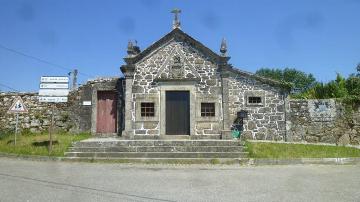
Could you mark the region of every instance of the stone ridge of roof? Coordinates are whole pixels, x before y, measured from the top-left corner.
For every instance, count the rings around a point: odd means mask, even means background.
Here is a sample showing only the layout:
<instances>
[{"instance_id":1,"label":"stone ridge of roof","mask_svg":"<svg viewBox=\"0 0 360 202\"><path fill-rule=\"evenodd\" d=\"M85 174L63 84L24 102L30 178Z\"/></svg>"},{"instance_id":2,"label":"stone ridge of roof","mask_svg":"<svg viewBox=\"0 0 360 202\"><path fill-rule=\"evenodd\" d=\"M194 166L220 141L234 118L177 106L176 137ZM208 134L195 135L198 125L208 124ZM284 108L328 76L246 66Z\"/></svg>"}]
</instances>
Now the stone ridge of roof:
<instances>
[{"instance_id":1,"label":"stone ridge of roof","mask_svg":"<svg viewBox=\"0 0 360 202\"><path fill-rule=\"evenodd\" d=\"M139 53L133 57L126 57L127 60L131 60L134 64L149 54L154 50L155 50L160 47L161 47L161 45L174 38L180 41L187 41L192 45L193 45L201 51L217 62L221 56L204 45L200 42L184 32L180 29L179 28L175 28L164 36Z\"/></svg>"}]
</instances>

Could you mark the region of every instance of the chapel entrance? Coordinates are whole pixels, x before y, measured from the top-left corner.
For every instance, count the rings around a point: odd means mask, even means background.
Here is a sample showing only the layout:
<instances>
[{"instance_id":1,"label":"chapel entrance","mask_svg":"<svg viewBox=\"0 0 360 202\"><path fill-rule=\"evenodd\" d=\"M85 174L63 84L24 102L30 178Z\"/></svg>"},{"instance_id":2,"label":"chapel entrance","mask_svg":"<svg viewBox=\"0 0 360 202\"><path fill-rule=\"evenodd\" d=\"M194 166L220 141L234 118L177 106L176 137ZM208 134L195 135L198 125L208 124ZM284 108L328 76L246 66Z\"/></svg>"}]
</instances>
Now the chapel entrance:
<instances>
[{"instance_id":1,"label":"chapel entrance","mask_svg":"<svg viewBox=\"0 0 360 202\"><path fill-rule=\"evenodd\" d=\"M166 91L166 135L190 135L190 98L189 91Z\"/></svg>"},{"instance_id":2,"label":"chapel entrance","mask_svg":"<svg viewBox=\"0 0 360 202\"><path fill-rule=\"evenodd\" d=\"M98 91L97 94L97 113L96 132L99 133L116 133L117 129L117 93L113 91Z\"/></svg>"}]
</instances>

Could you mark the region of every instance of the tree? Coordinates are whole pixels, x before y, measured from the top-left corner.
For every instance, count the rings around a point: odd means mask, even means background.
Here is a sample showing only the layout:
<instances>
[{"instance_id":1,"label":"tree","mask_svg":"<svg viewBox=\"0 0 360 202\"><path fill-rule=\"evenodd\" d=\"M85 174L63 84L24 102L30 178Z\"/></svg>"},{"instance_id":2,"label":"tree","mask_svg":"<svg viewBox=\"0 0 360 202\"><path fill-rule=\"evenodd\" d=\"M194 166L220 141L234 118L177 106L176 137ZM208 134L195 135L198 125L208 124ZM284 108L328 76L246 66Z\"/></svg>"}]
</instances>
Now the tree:
<instances>
[{"instance_id":1,"label":"tree","mask_svg":"<svg viewBox=\"0 0 360 202\"><path fill-rule=\"evenodd\" d=\"M360 77L350 76L346 81L346 87L349 94L350 95L358 96L360 99Z\"/></svg>"},{"instance_id":2,"label":"tree","mask_svg":"<svg viewBox=\"0 0 360 202\"><path fill-rule=\"evenodd\" d=\"M348 95L348 92L346 86L346 79L343 77L338 73L337 74L336 80L332 81L325 85L327 93L327 98L342 98Z\"/></svg>"},{"instance_id":3,"label":"tree","mask_svg":"<svg viewBox=\"0 0 360 202\"><path fill-rule=\"evenodd\" d=\"M297 88L301 90L302 91L304 91L312 87L316 84L316 80L312 74L308 74L304 72L297 70L294 68L290 68L280 69L276 68L272 69L268 68L262 68L258 70L257 70L255 74L264 77L280 81L292 83L293 84L293 88Z\"/></svg>"}]
</instances>

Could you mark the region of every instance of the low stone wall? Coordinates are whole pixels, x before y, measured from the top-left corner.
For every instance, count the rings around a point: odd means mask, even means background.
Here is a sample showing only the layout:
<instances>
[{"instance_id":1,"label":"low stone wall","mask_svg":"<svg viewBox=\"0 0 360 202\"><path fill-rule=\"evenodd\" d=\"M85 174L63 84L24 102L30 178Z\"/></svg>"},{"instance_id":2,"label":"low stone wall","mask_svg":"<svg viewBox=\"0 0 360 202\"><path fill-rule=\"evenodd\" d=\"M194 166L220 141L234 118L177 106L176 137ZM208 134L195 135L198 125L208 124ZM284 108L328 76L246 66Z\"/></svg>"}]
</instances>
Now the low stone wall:
<instances>
[{"instance_id":1,"label":"low stone wall","mask_svg":"<svg viewBox=\"0 0 360 202\"><path fill-rule=\"evenodd\" d=\"M68 96L68 103L59 103L55 104L54 113L54 122L55 130L74 133L83 132L94 132L91 127L93 120L92 114L93 110L96 110L96 105L94 104L97 100L97 90L114 90L118 88L122 88L121 83L121 79L117 78L99 78L92 80L90 80L85 84L81 86L76 90L70 92ZM19 114L19 129L23 131L27 130L31 132L43 132L48 130L51 123L51 104L45 103L40 103L38 100L38 93L30 93L0 92L0 130L14 130L16 122L16 115L7 112L16 98L20 96L28 110L28 113ZM120 110L118 119L119 130L122 130L122 120L121 115L122 110ZM122 102L118 101L118 108L123 109ZM122 95L120 92L118 100L122 99ZM85 101L91 104L84 104Z\"/></svg>"},{"instance_id":2,"label":"low stone wall","mask_svg":"<svg viewBox=\"0 0 360 202\"><path fill-rule=\"evenodd\" d=\"M286 101L286 134L283 140L288 142L333 143L343 145L351 144L356 145L360 145L360 109L348 111L342 103L333 99L319 100L299 100L291 99ZM10 107L17 96L20 96L28 109L29 113L19 114L19 129L25 131L36 132L47 131L51 122L51 108L50 104L42 103L38 102L38 93L0 93L0 130L14 130L16 122L16 115L7 112ZM91 82L81 87L76 91L72 91L69 96L69 102L55 105L54 116L55 130L75 132L90 131L91 127L91 106L83 106L81 103L86 100L91 100L91 96L92 88L96 87L96 83Z\"/></svg>"},{"instance_id":3,"label":"low stone wall","mask_svg":"<svg viewBox=\"0 0 360 202\"><path fill-rule=\"evenodd\" d=\"M14 130L16 122L16 115L12 113L7 112L16 98L20 96L24 102L25 105L28 110L28 113L19 113L19 130L27 130L31 132L39 132L47 130L51 124L51 108L50 104L44 103L40 103L38 100L38 93L0 93L0 130ZM66 103L56 104L54 110L54 123L55 129L65 131L70 131L76 128L76 123L71 120L73 116L71 109L72 102Z\"/></svg>"},{"instance_id":4,"label":"low stone wall","mask_svg":"<svg viewBox=\"0 0 360 202\"><path fill-rule=\"evenodd\" d=\"M333 99L325 99L321 100L288 100L286 108L287 108L286 118L287 128L287 140L285 141L296 142L303 141L317 143L317 142L328 143L333 143L343 145L353 144L356 145L360 144L360 108L356 110L346 110L345 105L340 102Z\"/></svg>"}]
</instances>

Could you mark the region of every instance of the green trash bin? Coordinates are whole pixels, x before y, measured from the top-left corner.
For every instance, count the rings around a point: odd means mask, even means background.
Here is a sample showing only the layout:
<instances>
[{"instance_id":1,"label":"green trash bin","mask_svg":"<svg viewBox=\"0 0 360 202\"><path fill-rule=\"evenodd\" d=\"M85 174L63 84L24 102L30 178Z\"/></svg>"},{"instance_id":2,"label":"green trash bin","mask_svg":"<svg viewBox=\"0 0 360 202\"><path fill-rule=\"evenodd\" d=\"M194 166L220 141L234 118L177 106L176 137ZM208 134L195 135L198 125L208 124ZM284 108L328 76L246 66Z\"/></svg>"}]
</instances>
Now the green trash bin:
<instances>
[{"instance_id":1,"label":"green trash bin","mask_svg":"<svg viewBox=\"0 0 360 202\"><path fill-rule=\"evenodd\" d=\"M232 137L235 138L239 139L241 135L241 131L240 131L236 129L235 129L233 130L232 131Z\"/></svg>"}]
</instances>

